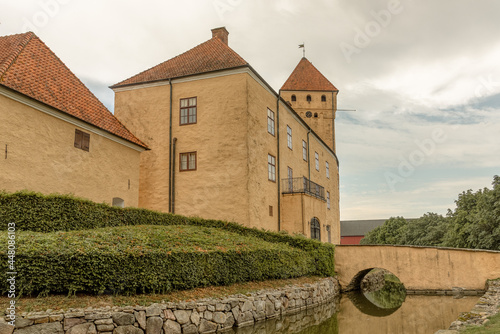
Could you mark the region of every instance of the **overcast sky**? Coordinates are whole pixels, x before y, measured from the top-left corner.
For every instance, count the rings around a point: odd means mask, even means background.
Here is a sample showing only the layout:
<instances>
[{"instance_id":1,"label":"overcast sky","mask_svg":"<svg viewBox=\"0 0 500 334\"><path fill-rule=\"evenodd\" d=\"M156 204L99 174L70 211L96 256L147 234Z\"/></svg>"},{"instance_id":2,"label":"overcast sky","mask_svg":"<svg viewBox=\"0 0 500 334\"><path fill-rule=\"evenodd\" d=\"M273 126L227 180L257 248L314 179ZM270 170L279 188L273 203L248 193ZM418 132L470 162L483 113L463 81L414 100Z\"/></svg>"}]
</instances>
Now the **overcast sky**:
<instances>
[{"instance_id":1,"label":"overcast sky","mask_svg":"<svg viewBox=\"0 0 500 334\"><path fill-rule=\"evenodd\" d=\"M448 208L452 208L459 192L491 186L492 177L500 172L500 0L348 0L338 1L316 0L186 0L182 1L158 0L139 1L119 0L0 0L0 36L33 30L112 112L114 95L109 86L173 57L211 38L210 29L224 25L230 33L228 45L248 61L277 92L303 55L297 44L305 43L307 58L339 89L338 108L357 111L338 111L336 120L337 152L340 162L341 219L371 219L395 216L418 217L427 212L446 214Z\"/></svg>"}]
</instances>

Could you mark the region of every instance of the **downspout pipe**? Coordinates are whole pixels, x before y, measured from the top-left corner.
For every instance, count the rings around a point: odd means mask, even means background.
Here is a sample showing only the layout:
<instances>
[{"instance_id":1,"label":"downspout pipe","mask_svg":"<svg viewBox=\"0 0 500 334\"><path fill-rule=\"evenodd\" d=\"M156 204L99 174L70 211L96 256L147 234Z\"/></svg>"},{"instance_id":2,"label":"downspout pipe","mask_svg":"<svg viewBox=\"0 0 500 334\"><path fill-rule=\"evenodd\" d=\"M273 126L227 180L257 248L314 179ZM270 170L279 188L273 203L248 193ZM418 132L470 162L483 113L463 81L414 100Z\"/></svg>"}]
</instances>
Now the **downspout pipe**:
<instances>
[{"instance_id":1,"label":"downspout pipe","mask_svg":"<svg viewBox=\"0 0 500 334\"><path fill-rule=\"evenodd\" d=\"M175 214L175 166L176 150L176 146L177 138L173 138L172 155L173 156L172 160L173 164L172 175L172 194L171 209L171 213L174 214Z\"/></svg>"},{"instance_id":2,"label":"downspout pipe","mask_svg":"<svg viewBox=\"0 0 500 334\"><path fill-rule=\"evenodd\" d=\"M168 190L169 188L168 201L168 211L172 213L172 176L173 172L172 167L172 117L172 100L173 102L172 91L173 91L172 86L171 78L169 78L170 97L169 106L169 185Z\"/></svg>"},{"instance_id":3,"label":"downspout pipe","mask_svg":"<svg viewBox=\"0 0 500 334\"><path fill-rule=\"evenodd\" d=\"M333 145L332 149L335 154L336 154L336 150L335 133L335 108L334 91L332 91L332 147Z\"/></svg>"},{"instance_id":4,"label":"downspout pipe","mask_svg":"<svg viewBox=\"0 0 500 334\"><path fill-rule=\"evenodd\" d=\"M309 128L309 130L307 134L307 151L308 169L308 176L309 182L311 179L311 168L310 163L311 165L310 158L310 140L311 128Z\"/></svg>"},{"instance_id":5,"label":"downspout pipe","mask_svg":"<svg viewBox=\"0 0 500 334\"><path fill-rule=\"evenodd\" d=\"M281 187L280 168L280 128L279 130L280 122L280 117L279 108L281 96L280 97L281 92L279 92L277 102L277 124L276 128L277 136L277 182L278 202L278 206L277 210L278 214L278 232L281 231L281 192L280 185Z\"/></svg>"}]
</instances>

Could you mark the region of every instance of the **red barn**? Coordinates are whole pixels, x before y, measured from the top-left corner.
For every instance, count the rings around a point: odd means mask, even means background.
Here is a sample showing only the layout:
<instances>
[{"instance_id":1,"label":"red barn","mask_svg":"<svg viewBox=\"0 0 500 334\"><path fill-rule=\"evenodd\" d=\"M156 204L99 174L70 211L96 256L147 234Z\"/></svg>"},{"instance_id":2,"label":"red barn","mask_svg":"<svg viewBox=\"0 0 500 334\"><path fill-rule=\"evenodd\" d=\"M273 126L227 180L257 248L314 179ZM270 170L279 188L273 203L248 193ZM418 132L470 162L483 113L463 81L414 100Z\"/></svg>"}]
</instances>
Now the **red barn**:
<instances>
[{"instance_id":1,"label":"red barn","mask_svg":"<svg viewBox=\"0 0 500 334\"><path fill-rule=\"evenodd\" d=\"M360 244L361 239L363 239L366 234L377 227L383 225L387 219L375 219L373 220L348 220L340 222L341 226L341 245L355 245Z\"/></svg>"}]
</instances>

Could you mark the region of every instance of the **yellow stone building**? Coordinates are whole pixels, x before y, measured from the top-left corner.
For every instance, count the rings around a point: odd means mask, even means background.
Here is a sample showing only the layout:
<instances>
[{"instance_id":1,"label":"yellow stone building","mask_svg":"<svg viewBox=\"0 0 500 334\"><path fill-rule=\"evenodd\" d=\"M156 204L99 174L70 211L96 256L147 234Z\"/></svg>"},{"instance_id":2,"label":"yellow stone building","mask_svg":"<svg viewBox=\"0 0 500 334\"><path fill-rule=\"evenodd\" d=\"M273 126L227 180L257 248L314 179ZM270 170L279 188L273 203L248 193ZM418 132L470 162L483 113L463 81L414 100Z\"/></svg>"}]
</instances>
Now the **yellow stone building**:
<instances>
[{"instance_id":1,"label":"yellow stone building","mask_svg":"<svg viewBox=\"0 0 500 334\"><path fill-rule=\"evenodd\" d=\"M304 57L278 93L244 59L228 46L228 31L224 28L216 28L211 39L178 56L112 86L115 93L115 115L111 114L104 106L34 33L0 37L0 141L4 155L0 168L0 189L11 192L25 189L45 193L72 194L95 201L121 206L133 206L190 216L234 221L247 226L301 234L327 242L340 243L338 160L335 153L334 122L338 90Z\"/></svg>"},{"instance_id":2,"label":"yellow stone building","mask_svg":"<svg viewBox=\"0 0 500 334\"><path fill-rule=\"evenodd\" d=\"M147 149L146 145L125 128L38 37L32 33L0 37L0 142L2 153L0 165L0 189L10 192L25 190L46 193L72 194L95 201L121 206L138 206L140 153Z\"/></svg>"},{"instance_id":3,"label":"yellow stone building","mask_svg":"<svg viewBox=\"0 0 500 334\"><path fill-rule=\"evenodd\" d=\"M235 221L247 226L301 234L327 242L340 243L338 160L334 150L334 122L337 90L307 59L303 58L278 94L244 59L228 46L228 31L224 28L212 29L213 38L184 53L112 86L115 93L115 116L136 135L147 143L150 150L142 153L140 159L139 207L191 216Z\"/></svg>"}]
</instances>

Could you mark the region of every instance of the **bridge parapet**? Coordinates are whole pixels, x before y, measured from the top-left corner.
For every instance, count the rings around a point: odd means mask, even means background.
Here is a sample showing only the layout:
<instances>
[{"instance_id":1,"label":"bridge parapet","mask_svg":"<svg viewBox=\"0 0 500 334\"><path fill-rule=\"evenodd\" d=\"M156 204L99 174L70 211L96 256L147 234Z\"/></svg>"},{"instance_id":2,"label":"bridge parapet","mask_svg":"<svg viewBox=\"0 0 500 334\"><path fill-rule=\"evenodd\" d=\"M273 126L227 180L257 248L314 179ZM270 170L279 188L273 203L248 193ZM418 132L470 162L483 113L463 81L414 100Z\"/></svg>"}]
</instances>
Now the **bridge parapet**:
<instances>
[{"instance_id":1,"label":"bridge parapet","mask_svg":"<svg viewBox=\"0 0 500 334\"><path fill-rule=\"evenodd\" d=\"M387 269L399 278L408 290L430 290L451 291L457 287L467 290L484 290L487 279L500 278L500 251L495 251L433 247L380 245L337 245L335 252L335 265L339 281L343 289L361 280L368 269L377 268Z\"/></svg>"}]
</instances>

